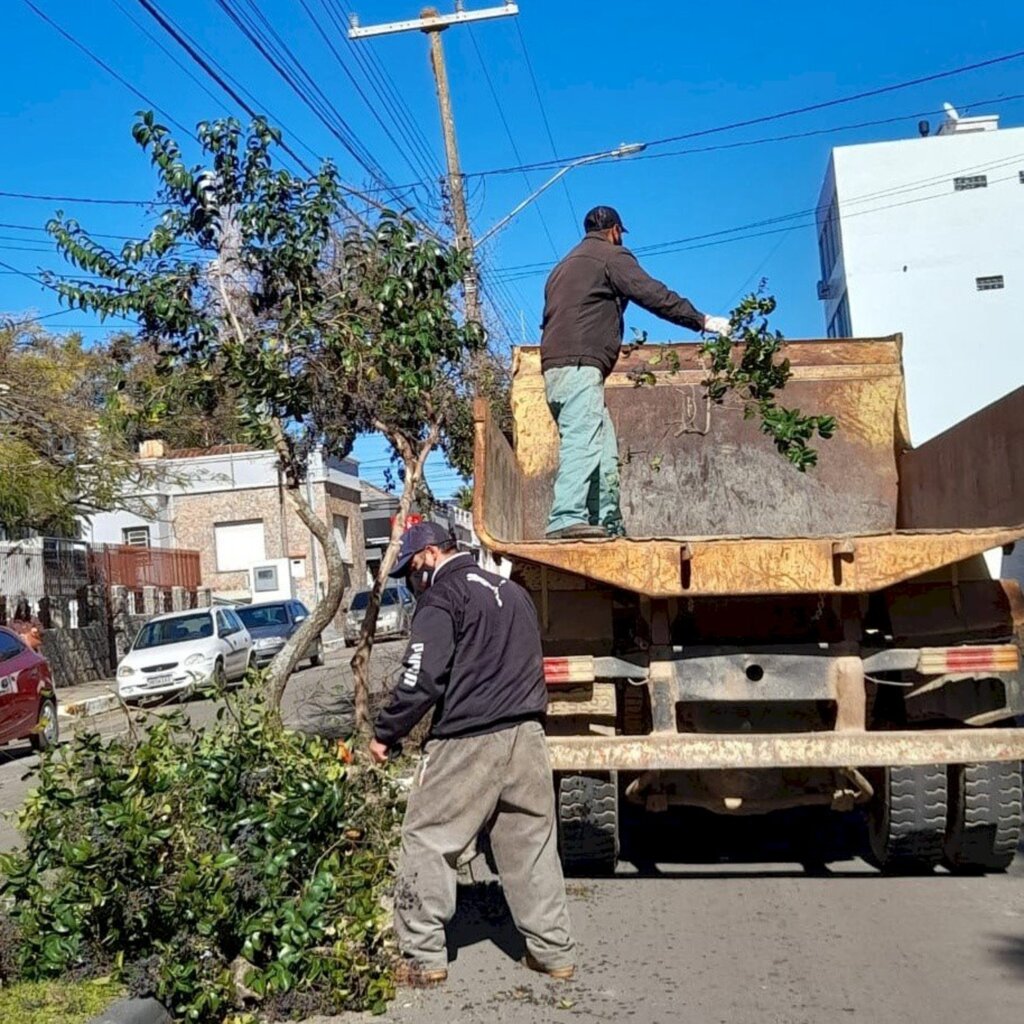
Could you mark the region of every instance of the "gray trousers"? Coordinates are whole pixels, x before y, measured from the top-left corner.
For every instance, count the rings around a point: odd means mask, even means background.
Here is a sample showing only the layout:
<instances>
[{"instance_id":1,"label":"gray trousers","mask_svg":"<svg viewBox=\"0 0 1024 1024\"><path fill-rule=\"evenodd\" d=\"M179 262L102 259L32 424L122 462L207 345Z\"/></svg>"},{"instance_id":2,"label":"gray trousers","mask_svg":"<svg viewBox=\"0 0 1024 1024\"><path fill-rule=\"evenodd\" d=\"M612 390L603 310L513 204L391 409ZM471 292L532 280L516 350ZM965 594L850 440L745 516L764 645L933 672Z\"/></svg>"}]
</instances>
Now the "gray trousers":
<instances>
[{"instance_id":1,"label":"gray trousers","mask_svg":"<svg viewBox=\"0 0 1024 1024\"><path fill-rule=\"evenodd\" d=\"M402 831L402 846L395 897L395 927L401 952L426 970L448 967L444 928L456 911L456 862L489 822L492 852L513 920L524 937L529 951L544 967L557 968L575 963L563 876L557 850L554 794L548 751L542 725L528 722L490 734L463 738L433 740L428 743L409 796Z\"/></svg>"}]
</instances>

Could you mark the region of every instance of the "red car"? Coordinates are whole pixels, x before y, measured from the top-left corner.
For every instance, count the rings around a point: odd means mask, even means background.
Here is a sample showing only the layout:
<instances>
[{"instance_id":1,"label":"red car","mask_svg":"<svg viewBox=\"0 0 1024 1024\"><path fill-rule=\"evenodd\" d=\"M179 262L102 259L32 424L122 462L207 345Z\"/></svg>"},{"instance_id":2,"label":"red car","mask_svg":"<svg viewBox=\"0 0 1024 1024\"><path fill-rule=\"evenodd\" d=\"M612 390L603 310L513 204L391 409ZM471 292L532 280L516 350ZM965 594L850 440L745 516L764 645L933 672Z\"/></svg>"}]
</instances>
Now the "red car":
<instances>
[{"instance_id":1,"label":"red car","mask_svg":"<svg viewBox=\"0 0 1024 1024\"><path fill-rule=\"evenodd\" d=\"M58 722L56 697L50 667L45 657L33 651L10 629L0 627L0 745L27 738L36 750L48 750L58 742Z\"/></svg>"}]
</instances>

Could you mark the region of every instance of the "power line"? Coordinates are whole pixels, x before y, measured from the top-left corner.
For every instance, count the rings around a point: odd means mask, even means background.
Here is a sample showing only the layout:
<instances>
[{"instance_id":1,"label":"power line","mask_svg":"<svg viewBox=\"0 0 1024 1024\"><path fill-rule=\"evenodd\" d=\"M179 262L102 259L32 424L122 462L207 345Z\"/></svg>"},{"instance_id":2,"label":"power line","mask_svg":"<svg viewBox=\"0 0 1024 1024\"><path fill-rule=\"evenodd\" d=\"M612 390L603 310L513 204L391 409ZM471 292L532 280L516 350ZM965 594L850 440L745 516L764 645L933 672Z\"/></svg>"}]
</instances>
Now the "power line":
<instances>
[{"instance_id":1,"label":"power line","mask_svg":"<svg viewBox=\"0 0 1024 1024\"><path fill-rule=\"evenodd\" d=\"M361 84L356 78L331 37L326 32L306 0L299 0L300 4L321 37L369 110L397 151L414 173L429 177L431 173L430 167L421 161L419 154L414 152L414 145L407 151L397 139L374 105L368 97ZM396 127L402 135L402 127L396 120ZM409 142L408 136L404 136L407 147ZM330 18L330 12L324 7L325 12Z\"/></svg>"},{"instance_id":2,"label":"power line","mask_svg":"<svg viewBox=\"0 0 1024 1024\"><path fill-rule=\"evenodd\" d=\"M470 24L468 32L486 81L514 155L517 160L522 162L522 158L498 94L478 43L475 32ZM558 251L540 205L534 202L533 207L539 219L552 250L557 257ZM523 170L522 175L529 192L533 192L533 185L527 172Z\"/></svg>"},{"instance_id":3,"label":"power line","mask_svg":"<svg viewBox=\"0 0 1024 1024\"><path fill-rule=\"evenodd\" d=\"M117 199L29 193L10 191L0 191L0 197L26 200L30 201L63 202L86 204L117 205L123 205L139 207L150 207L158 204L154 201Z\"/></svg>"},{"instance_id":4,"label":"power line","mask_svg":"<svg viewBox=\"0 0 1024 1024\"><path fill-rule=\"evenodd\" d=\"M350 50L377 94L393 112L397 124L404 124L418 151L432 171L428 177L432 177L435 183L443 176L443 170L435 152L386 67L376 55L372 48L366 48L355 45L348 37L345 23L346 17L351 21L351 9L339 0L321 0L335 24L340 35L347 40Z\"/></svg>"},{"instance_id":5,"label":"power line","mask_svg":"<svg viewBox=\"0 0 1024 1024\"><path fill-rule=\"evenodd\" d=\"M195 140L195 134L185 126L133 85L113 68L82 43L64 29L41 10L30 0L22 0L40 19L48 24L64 38L71 43L143 102L157 111L181 131Z\"/></svg>"},{"instance_id":6,"label":"power line","mask_svg":"<svg viewBox=\"0 0 1024 1024\"><path fill-rule=\"evenodd\" d=\"M364 169L371 177L384 185L391 184L387 175L323 91L298 60L258 7L250 6L257 19L264 24L263 31L230 0L216 0L217 4L270 65L275 72L313 113L345 149Z\"/></svg>"},{"instance_id":7,"label":"power line","mask_svg":"<svg viewBox=\"0 0 1024 1024\"><path fill-rule=\"evenodd\" d=\"M663 243L648 250L647 255L661 256L769 236L794 230L817 227L816 220L805 223L798 223L745 234L732 234L748 227L771 224L815 214L816 208L789 214L752 224L677 240L671 243ZM924 196L843 214L843 219L873 214L905 206L951 197L952 193L943 193L936 195ZM547 267L539 267L504 277L505 282L518 281L544 273ZM1019 180L1018 173L991 180L990 184ZM863 201L867 197L845 201L849 203ZM903 193L916 190L908 187ZM733 237L713 237L728 234ZM683 244L696 240L698 244ZM1024 154L1014 159L1020 160ZM1005 161L1006 165L1015 161ZM698 239L711 239L702 242Z\"/></svg>"},{"instance_id":8,"label":"power line","mask_svg":"<svg viewBox=\"0 0 1024 1024\"><path fill-rule=\"evenodd\" d=\"M711 135L784 119L803 114L850 103L905 89L1019 59L1024 56L1023 50L982 61L883 87L800 107L676 135L645 141L648 148ZM578 160L601 155L598 151L556 160L538 161L517 166L497 168L476 172L467 172L467 177L488 176L517 173L523 170L539 170L560 167Z\"/></svg>"},{"instance_id":9,"label":"power line","mask_svg":"<svg viewBox=\"0 0 1024 1024\"><path fill-rule=\"evenodd\" d=\"M552 153L556 161L559 159L557 149L539 86L538 79L526 44L525 37L518 19L515 20L520 43L533 88ZM578 228L581 223L572 199L567 183L564 178L561 183L567 200L573 221L574 228Z\"/></svg>"}]
</instances>

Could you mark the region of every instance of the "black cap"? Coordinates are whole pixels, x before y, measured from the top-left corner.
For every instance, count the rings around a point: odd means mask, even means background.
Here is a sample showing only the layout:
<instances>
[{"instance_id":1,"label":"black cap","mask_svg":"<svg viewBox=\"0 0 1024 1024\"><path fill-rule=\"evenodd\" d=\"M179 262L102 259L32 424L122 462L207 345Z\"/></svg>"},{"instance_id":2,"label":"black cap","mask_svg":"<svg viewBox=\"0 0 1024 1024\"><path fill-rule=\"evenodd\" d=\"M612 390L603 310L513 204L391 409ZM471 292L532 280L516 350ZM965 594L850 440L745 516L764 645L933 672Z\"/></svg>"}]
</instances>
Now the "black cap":
<instances>
[{"instance_id":1,"label":"black cap","mask_svg":"<svg viewBox=\"0 0 1024 1024\"><path fill-rule=\"evenodd\" d=\"M589 211L585 216L583 224L585 232L598 231L604 231L618 226L625 234L626 230L619 214L615 209L609 206L597 206Z\"/></svg>"},{"instance_id":2,"label":"black cap","mask_svg":"<svg viewBox=\"0 0 1024 1024\"><path fill-rule=\"evenodd\" d=\"M445 546L452 542L452 536L449 530L435 522L430 521L414 524L404 533L397 563L388 575L397 579L406 575L410 563L414 556L430 545Z\"/></svg>"}]
</instances>

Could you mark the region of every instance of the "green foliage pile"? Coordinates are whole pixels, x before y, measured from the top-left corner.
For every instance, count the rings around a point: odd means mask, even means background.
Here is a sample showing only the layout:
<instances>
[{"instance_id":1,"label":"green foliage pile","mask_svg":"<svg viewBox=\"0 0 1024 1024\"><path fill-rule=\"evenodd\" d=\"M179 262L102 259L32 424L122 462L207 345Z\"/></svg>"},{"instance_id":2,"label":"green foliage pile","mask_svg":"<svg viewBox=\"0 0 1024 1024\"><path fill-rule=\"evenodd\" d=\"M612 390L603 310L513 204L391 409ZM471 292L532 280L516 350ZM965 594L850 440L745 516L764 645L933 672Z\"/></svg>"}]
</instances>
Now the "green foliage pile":
<instances>
[{"instance_id":1,"label":"green foliage pile","mask_svg":"<svg viewBox=\"0 0 1024 1024\"><path fill-rule=\"evenodd\" d=\"M39 769L39 784L19 813L26 849L0 857L0 968L12 980L72 979L110 974L136 995L156 995L177 1018L213 1024L249 1008L277 1016L357 1010L382 1011L393 993L386 899L399 816L395 789L381 770L344 764L333 745L284 730L258 699L246 693L223 707L216 725L199 734L178 714L154 720L144 735L105 739L85 733Z\"/></svg>"},{"instance_id":2,"label":"green foliage pile","mask_svg":"<svg viewBox=\"0 0 1024 1024\"><path fill-rule=\"evenodd\" d=\"M760 417L761 429L773 442L778 451L802 473L817 463L817 452L809 444L815 434L822 439L831 439L836 429L836 419L831 416L809 416L777 404L776 393L784 389L791 376L790 360L779 357L784 345L783 335L769 328L768 318L777 307L774 297L757 292L744 298L730 315L731 333L705 342L699 352L709 360L709 374L704 383L710 400L721 406L731 393L742 401L744 418ZM739 360L734 357L736 344L743 346Z\"/></svg>"}]
</instances>

